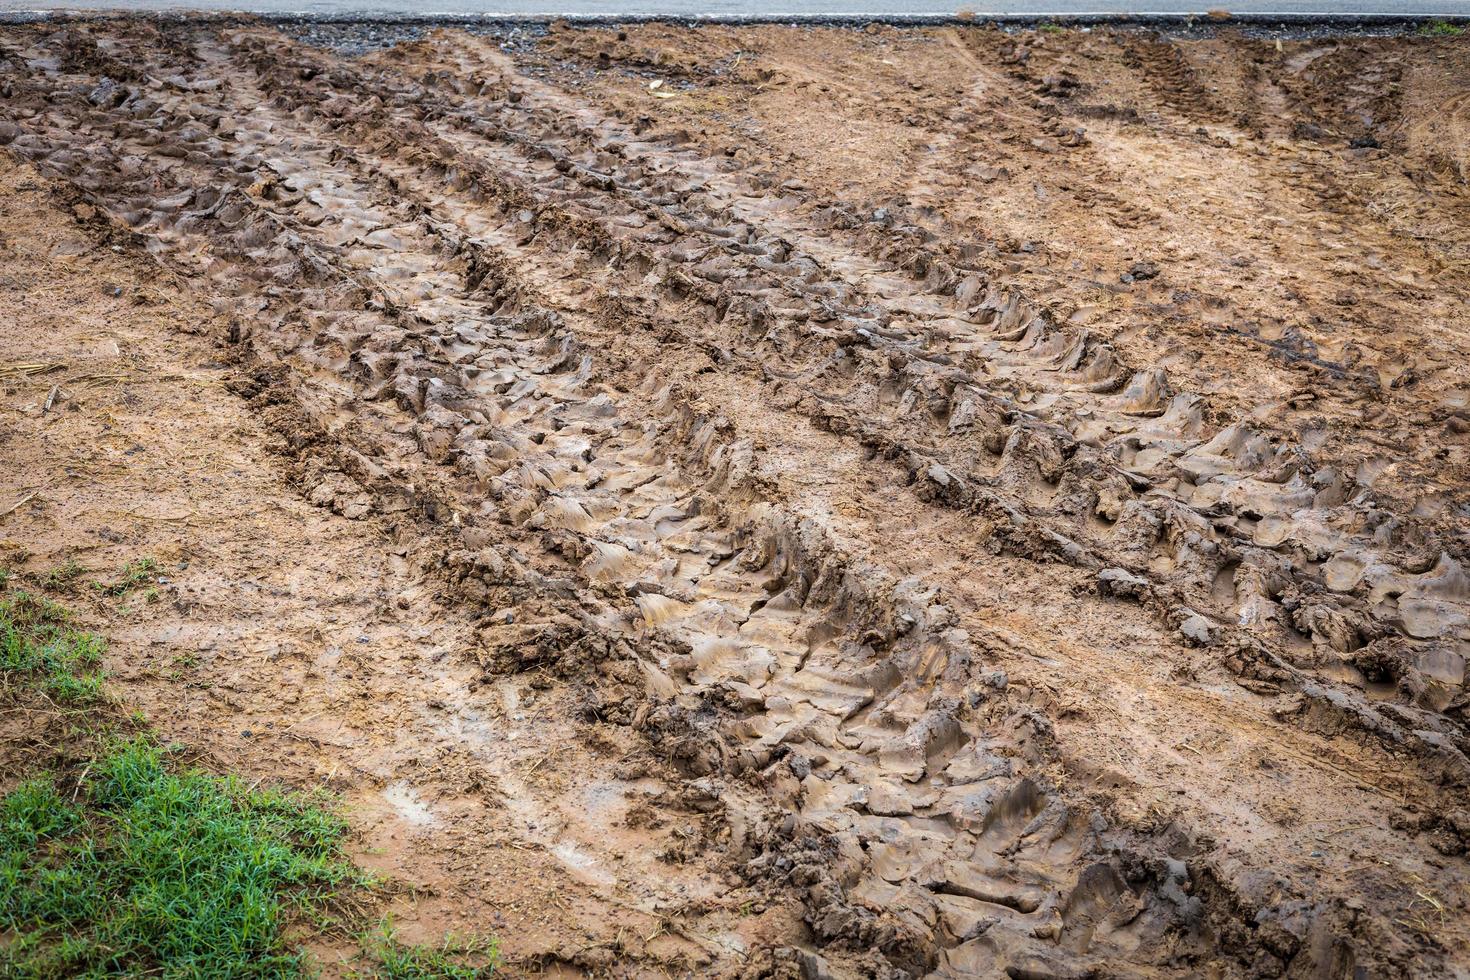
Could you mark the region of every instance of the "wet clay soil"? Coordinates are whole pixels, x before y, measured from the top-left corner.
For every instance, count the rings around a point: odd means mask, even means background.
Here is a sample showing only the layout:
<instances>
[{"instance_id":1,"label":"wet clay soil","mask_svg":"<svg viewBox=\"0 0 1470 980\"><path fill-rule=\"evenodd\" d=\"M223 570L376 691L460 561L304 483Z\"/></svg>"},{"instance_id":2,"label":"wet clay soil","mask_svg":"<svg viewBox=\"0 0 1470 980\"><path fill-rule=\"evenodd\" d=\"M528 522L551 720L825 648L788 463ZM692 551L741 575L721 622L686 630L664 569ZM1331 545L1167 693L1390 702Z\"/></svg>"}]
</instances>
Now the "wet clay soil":
<instances>
[{"instance_id":1,"label":"wet clay soil","mask_svg":"<svg viewBox=\"0 0 1470 980\"><path fill-rule=\"evenodd\" d=\"M531 41L443 31L366 55L335 54L252 23L115 21L6 27L0 35L0 406L5 562L33 580L69 558L101 570L152 553L168 578L156 603L78 602L116 639L108 667L165 732L244 772L345 794L367 859L416 887L394 913L417 935L495 932L515 973L760 977L1453 976L1470 969L1465 663L1470 651L1470 321L1470 46L1453 38L1165 39L1139 32L557 26Z\"/></svg>"}]
</instances>

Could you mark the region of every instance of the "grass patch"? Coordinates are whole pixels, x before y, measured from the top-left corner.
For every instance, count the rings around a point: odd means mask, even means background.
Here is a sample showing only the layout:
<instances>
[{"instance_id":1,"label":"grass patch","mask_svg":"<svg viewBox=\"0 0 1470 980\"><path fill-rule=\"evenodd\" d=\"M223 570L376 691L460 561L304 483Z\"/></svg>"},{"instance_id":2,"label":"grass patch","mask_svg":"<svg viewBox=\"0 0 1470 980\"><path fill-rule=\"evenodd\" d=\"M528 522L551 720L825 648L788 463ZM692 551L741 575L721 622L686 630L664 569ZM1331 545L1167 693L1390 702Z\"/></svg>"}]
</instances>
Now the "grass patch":
<instances>
[{"instance_id":1,"label":"grass patch","mask_svg":"<svg viewBox=\"0 0 1470 980\"><path fill-rule=\"evenodd\" d=\"M240 780L177 765L176 754L148 734L119 737L119 732L145 729L146 718L127 711L103 690L101 637L75 629L66 609L39 595L15 591L0 601L0 696L22 706L49 698L52 703L88 707L76 712L41 712L57 726L37 743L78 746L23 764L24 779L0 797L0 977L34 980L86 977L252 978L283 980L313 973L299 944L311 935L335 945L358 945L359 977L413 980L461 980L491 976L497 958L494 941L423 947L398 943L387 925L363 935L385 893L381 885L349 860L342 846L350 829L327 796L247 786ZM125 594L157 571L150 559L128 565L111 595Z\"/></svg>"},{"instance_id":2,"label":"grass patch","mask_svg":"<svg viewBox=\"0 0 1470 980\"><path fill-rule=\"evenodd\" d=\"M94 763L77 788L77 805L60 796L51 777L39 776L0 800L0 931L12 931L20 938L0 948L0 974L31 977L124 976L293 977L303 973L302 955L288 947L284 933L293 913L321 914L342 888L366 884L366 879L342 855L347 823L301 794L248 790L237 780L196 771L173 772L163 749L144 738L122 744Z\"/></svg>"},{"instance_id":3,"label":"grass patch","mask_svg":"<svg viewBox=\"0 0 1470 980\"><path fill-rule=\"evenodd\" d=\"M448 938L438 947L403 944L396 938L390 924L384 922L376 933L363 939L361 944L372 965L354 975L361 980L478 980L492 976L498 957L498 946L493 940L478 940L458 941ZM482 965L469 964L465 960L478 960Z\"/></svg>"},{"instance_id":4,"label":"grass patch","mask_svg":"<svg viewBox=\"0 0 1470 980\"><path fill-rule=\"evenodd\" d=\"M49 588L56 589L64 589L68 588L85 573L86 569L73 559L69 558L66 562L47 573L43 580L44 584Z\"/></svg>"},{"instance_id":5,"label":"grass patch","mask_svg":"<svg viewBox=\"0 0 1470 980\"><path fill-rule=\"evenodd\" d=\"M162 568L154 558L142 557L128 562L123 566L115 580L85 579L90 571L74 558L69 558L60 565L32 580L39 589L66 594L73 594L85 584L99 597L124 598L139 589L146 589L148 601L157 600L157 590L153 587ZM0 589L4 588L6 581L0 578Z\"/></svg>"},{"instance_id":6,"label":"grass patch","mask_svg":"<svg viewBox=\"0 0 1470 980\"><path fill-rule=\"evenodd\" d=\"M65 609L48 600L22 591L0 603L0 671L7 681L17 678L23 683L39 688L59 703L74 705L94 704L105 699L101 659L105 645L99 636L71 629Z\"/></svg>"},{"instance_id":7,"label":"grass patch","mask_svg":"<svg viewBox=\"0 0 1470 980\"><path fill-rule=\"evenodd\" d=\"M112 597L124 597L137 588L153 583L158 574L159 566L155 559L148 556L125 563L117 581L112 583L92 582L93 587L101 594Z\"/></svg>"},{"instance_id":8,"label":"grass patch","mask_svg":"<svg viewBox=\"0 0 1470 980\"><path fill-rule=\"evenodd\" d=\"M1436 21L1426 22L1419 27L1418 32L1421 36L1432 37L1456 37L1465 33L1465 27L1446 21Z\"/></svg>"}]
</instances>

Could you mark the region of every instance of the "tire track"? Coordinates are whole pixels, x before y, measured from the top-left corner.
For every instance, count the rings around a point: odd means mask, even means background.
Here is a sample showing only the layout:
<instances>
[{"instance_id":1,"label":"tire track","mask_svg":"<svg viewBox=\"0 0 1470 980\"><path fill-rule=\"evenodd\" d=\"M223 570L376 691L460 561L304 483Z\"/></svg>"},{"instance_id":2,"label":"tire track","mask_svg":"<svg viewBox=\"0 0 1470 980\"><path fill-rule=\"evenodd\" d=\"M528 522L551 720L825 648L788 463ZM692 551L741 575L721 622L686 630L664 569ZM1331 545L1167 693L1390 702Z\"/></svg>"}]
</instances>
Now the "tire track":
<instances>
[{"instance_id":1,"label":"tire track","mask_svg":"<svg viewBox=\"0 0 1470 980\"><path fill-rule=\"evenodd\" d=\"M487 585L520 581L538 590L530 619L493 617L486 643L511 659L599 637L639 669L642 699L627 720L680 765L691 793L719 803L731 855L750 875L797 888L815 939L833 949L880 950L889 970L978 975L1003 967L1013 975L1131 974L1208 955L1207 923L1239 917L1227 885L1198 899L1166 836L1114 825L1061 785L1050 719L986 660L1008 637L950 609L935 585L863 550L876 526L854 516L847 531L818 493L803 494L699 386L670 365L628 363L660 331L699 349L715 375L805 390L789 409L823 427L786 433L792 454L916 482L904 508L985 515L973 543L1095 570L1117 553L1117 529L1081 544L1050 527L1068 493L1101 498L1098 483L1134 498L1139 456L1099 461L1075 434L1081 409L1120 426L1171 465L1216 476L1282 462L1242 431L1205 441L1165 379L1126 371L1106 347L1051 326L1014 294L965 278L967 298L926 290L782 213L739 201L711 162L652 146L638 162L659 177L631 176L587 145L572 151L530 99L488 134L474 126L514 101L463 106L397 89L261 32L202 32L191 47L198 62L143 61L141 77L168 81L119 92L110 65L62 64L46 38L23 55L28 63L11 149L64 176L251 317L253 345L307 378L320 421L341 440L355 480L410 499L458 531L466 547L448 557L455 575ZM1202 552L1193 588L1213 594L1225 563L1199 543L1217 539L1209 522L1183 514L1170 559ZM1399 725L1279 665L1277 675L1394 743L1412 741ZM648 323L620 348L608 340L635 315ZM985 377L952 378L961 359L984 363ZM1143 579L1110 577L1109 590L1146 592ZM578 607L571 623L547 614L557 597Z\"/></svg>"},{"instance_id":2,"label":"tire track","mask_svg":"<svg viewBox=\"0 0 1470 980\"><path fill-rule=\"evenodd\" d=\"M1304 448L1281 444L1245 423L1209 430L1203 398L1173 391L1162 370L1130 371L1107 343L1057 325L1021 295L971 273L947 296L931 283L896 278L877 260L853 261L856 243L835 233L815 237L733 180L722 181L714 161L648 146L607 119L536 108L555 94L525 85L521 98L449 116L456 130L434 127L413 146L411 166L422 166L424 146L439 141L430 163L446 173L479 163L478 178L572 238L569 253L607 251L646 282L651 270L677 293L702 298L722 322L738 315L743 327L696 338L730 358L753 336L781 359L761 358L762 375L816 391L822 402L802 407L825 428L851 434L886 457L903 459L923 498L1008 518L1017 527L1015 551L1146 577L1162 572L1182 588L1159 601L1175 626L1199 613L1252 628L1277 649L1258 658L1279 668L1282 657L1326 677L1363 675L1355 660L1399 663L1393 678L1421 691L1420 705L1432 710L1446 702L1440 663L1465 637L1465 577L1449 540L1370 495L1371 475L1315 466ZM653 165L663 181L620 180L605 168L631 154L634 167ZM753 248L765 279L755 289L730 274ZM677 202L650 203L670 194L669 174L700 183L700 192ZM416 88L377 91L389 104L429 99ZM368 120L363 139L414 121L399 117ZM1452 733L1430 715L1420 714L1410 726ZM582 150L580 159L558 141L569 127ZM256 66L262 77L295 77L268 63ZM292 97L305 103L324 95L298 91ZM514 120L487 125L496 109ZM633 145L610 159L607 146ZM506 173L525 173L525 179L507 184ZM377 85L354 75L349 85ZM1385 519L1397 532L1384 540ZM945 292L958 273L947 269Z\"/></svg>"}]
</instances>

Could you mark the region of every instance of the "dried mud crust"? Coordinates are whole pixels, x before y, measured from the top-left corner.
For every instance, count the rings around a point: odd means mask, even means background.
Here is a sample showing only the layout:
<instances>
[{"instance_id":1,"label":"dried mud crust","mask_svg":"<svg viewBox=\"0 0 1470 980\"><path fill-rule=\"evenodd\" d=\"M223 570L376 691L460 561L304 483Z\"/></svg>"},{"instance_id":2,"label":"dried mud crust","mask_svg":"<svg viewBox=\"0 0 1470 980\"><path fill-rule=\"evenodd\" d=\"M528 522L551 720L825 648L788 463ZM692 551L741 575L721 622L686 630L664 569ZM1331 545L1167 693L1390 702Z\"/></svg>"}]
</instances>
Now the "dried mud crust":
<instances>
[{"instance_id":1,"label":"dried mud crust","mask_svg":"<svg viewBox=\"0 0 1470 980\"><path fill-rule=\"evenodd\" d=\"M1446 89L1451 47L1376 41L1288 51L1228 39L1181 46L1130 36L752 29L556 31L519 66L488 39L446 32L354 62L249 26L118 24L13 28L2 35L0 144L73 188L213 301L256 366L252 397L289 406L307 499L351 518L403 515L439 549L438 574L476 620L482 662L494 671L540 670L585 685L576 713L611 725L678 773L676 797L702 819L663 864L697 858L776 900L797 899L804 928L745 934L718 914L694 937L696 968L752 975L945 976L1450 974L1466 965L1465 550L1462 251L1450 217L1464 205L1457 162L1453 113L1431 119L1403 77ZM636 846L590 809L545 845L572 869ZM1252 240L1250 215L1220 206L1240 190L1270 194L1276 218ZM1339 191L1343 159L1396 170L1367 190ZM630 873L650 895L693 886L647 860ZM1344 97L1334 79L1356 56L1384 67ZM1225 254L1265 279L1291 283L1291 298L1220 269Z\"/></svg>"}]
</instances>

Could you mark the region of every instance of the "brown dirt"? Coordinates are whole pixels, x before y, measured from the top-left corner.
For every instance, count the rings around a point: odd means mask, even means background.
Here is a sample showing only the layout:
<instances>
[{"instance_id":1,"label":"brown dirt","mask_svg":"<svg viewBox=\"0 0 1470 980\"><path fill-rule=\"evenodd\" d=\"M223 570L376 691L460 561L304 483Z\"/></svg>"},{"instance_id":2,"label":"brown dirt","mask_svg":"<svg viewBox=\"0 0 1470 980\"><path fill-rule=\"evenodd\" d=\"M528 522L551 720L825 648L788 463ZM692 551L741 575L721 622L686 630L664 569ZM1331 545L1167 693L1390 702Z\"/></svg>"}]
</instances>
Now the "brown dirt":
<instances>
[{"instance_id":1,"label":"brown dirt","mask_svg":"<svg viewBox=\"0 0 1470 980\"><path fill-rule=\"evenodd\" d=\"M359 59L315 49L253 24L121 22L8 27L0 36L3 234L4 363L60 366L5 375L5 502L39 492L0 525L31 581L70 557L101 572L144 553L166 562L157 603L82 603L116 639L109 667L161 729L250 774L340 789L358 817L365 858L424 888L399 912L418 933L495 931L520 971L753 976L1453 976L1470 969L1465 659L1470 653L1470 380L1466 374L1470 44L1417 38L1173 41L1139 33L639 27L552 31L529 48L447 31Z\"/></svg>"}]
</instances>

